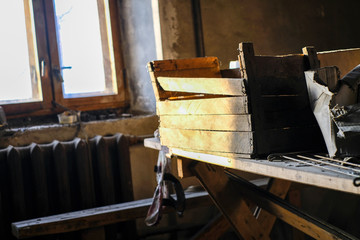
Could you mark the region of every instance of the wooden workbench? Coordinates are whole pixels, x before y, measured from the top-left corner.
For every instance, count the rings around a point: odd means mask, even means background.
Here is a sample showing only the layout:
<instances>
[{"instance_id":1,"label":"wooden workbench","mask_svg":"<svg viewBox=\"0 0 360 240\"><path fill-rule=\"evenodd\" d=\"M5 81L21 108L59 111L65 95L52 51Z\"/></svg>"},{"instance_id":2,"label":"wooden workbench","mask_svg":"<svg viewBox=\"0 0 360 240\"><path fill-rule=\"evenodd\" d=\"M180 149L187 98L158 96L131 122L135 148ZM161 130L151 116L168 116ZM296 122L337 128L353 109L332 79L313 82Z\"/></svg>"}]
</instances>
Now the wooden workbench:
<instances>
[{"instance_id":1,"label":"wooden workbench","mask_svg":"<svg viewBox=\"0 0 360 240\"><path fill-rule=\"evenodd\" d=\"M269 235L277 217L303 232L316 239L358 239L345 232L305 213L283 200L287 193L292 182L296 182L313 186L356 194L360 194L360 188L354 185L354 177L344 174L334 166L332 170L326 170L313 166L302 164L294 161L275 159L271 161L264 159L250 159L232 158L188 151L176 148L169 148L161 145L158 139L152 138L144 140L144 145L149 148L166 151L167 157L178 160L178 170L186 175L190 172L198 178L214 202L239 236L245 239L270 239ZM272 185L268 187L267 191L255 186L235 175L231 170L238 170L265 176L273 178ZM252 205L249 201L265 210L255 216L251 209Z\"/></svg>"}]
</instances>

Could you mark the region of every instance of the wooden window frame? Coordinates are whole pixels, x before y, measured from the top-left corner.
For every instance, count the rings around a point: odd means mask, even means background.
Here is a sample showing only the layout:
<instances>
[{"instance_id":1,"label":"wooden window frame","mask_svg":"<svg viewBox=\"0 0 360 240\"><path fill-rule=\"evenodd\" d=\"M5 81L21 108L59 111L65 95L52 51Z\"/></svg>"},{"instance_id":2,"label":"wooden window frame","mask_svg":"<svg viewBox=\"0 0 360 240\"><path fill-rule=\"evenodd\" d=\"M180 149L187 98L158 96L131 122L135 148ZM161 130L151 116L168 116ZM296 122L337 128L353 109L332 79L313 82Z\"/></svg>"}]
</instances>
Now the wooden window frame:
<instances>
[{"instance_id":1,"label":"wooden window frame","mask_svg":"<svg viewBox=\"0 0 360 240\"><path fill-rule=\"evenodd\" d=\"M38 52L38 60L39 68L42 61L45 63L42 70L44 74L41 77L41 84L43 101L37 102L7 104L1 105L5 111L8 118L45 115L58 113L64 110L64 107L75 110L82 111L98 110L112 108L120 108L128 106L128 96L125 84L124 69L120 39L120 18L118 12L117 0L98 0L98 6L104 7L104 1L108 1L111 26L111 33L113 45L113 53L115 65L115 72L117 88L117 94L91 97L67 98L63 98L62 84L54 73L54 69L60 69L60 65L55 27L55 17L53 1L49 0L32 0L34 15L34 21L36 32L36 41Z\"/></svg>"}]
</instances>

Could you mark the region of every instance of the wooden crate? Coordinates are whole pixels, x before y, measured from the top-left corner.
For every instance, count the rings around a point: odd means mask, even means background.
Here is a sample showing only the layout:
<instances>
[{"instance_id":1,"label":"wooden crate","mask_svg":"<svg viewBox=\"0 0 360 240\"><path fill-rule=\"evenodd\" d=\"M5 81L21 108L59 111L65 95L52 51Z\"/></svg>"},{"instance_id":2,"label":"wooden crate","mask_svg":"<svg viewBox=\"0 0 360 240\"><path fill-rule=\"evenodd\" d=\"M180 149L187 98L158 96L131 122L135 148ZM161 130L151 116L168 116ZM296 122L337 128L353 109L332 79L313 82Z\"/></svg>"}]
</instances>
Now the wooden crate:
<instances>
[{"instance_id":1,"label":"wooden crate","mask_svg":"<svg viewBox=\"0 0 360 240\"><path fill-rule=\"evenodd\" d=\"M219 62L216 57L155 61L149 63L149 70L157 102L157 113L161 119L159 128L161 144L186 150L232 157L238 157L251 158L277 152L299 151L319 149L324 146L321 134L311 110L309 104L304 76L304 71L310 69L310 64L308 56L304 54L280 56L255 56L251 43L241 43L239 57L240 69L232 69L220 70Z\"/></svg>"}]
</instances>

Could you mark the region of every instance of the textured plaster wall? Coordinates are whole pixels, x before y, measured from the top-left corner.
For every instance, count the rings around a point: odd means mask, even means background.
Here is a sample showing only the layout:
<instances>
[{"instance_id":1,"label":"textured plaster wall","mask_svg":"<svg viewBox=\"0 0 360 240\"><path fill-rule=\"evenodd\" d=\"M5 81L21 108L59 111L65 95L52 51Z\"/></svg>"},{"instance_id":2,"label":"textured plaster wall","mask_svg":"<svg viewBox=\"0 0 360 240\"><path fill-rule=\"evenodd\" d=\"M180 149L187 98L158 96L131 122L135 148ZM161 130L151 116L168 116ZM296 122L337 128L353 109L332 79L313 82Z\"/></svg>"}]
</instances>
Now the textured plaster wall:
<instances>
[{"instance_id":1,"label":"textured plaster wall","mask_svg":"<svg viewBox=\"0 0 360 240\"><path fill-rule=\"evenodd\" d=\"M339 0L306 0L302 1L288 0L275 0L271 1L255 0L198 0L200 5L205 56L215 56L220 59L222 68L227 68L230 60L237 60L239 42L253 42L256 54L266 55L300 53L303 46L315 46L318 51L360 47L360 31L355 30L360 21L358 11L360 7L360 1L356 0L343 1ZM191 1L185 1L175 0L171 1L159 0L163 52L165 57L196 57L194 34Z\"/></svg>"},{"instance_id":2,"label":"textured plaster wall","mask_svg":"<svg viewBox=\"0 0 360 240\"><path fill-rule=\"evenodd\" d=\"M360 31L356 31L356 27L360 22L358 11L360 8L360 1L356 0L349 0L345 1L337 0L306 0L302 1L288 0L275 0L271 1L251 0L200 0L203 23L204 42L206 54L218 56L226 66L231 59L237 59L237 51L238 43L248 41L254 43L255 53L264 55L271 54L277 54L300 53L303 46L314 46L319 51L356 47L360 47Z\"/></svg>"},{"instance_id":3,"label":"textured plaster wall","mask_svg":"<svg viewBox=\"0 0 360 240\"><path fill-rule=\"evenodd\" d=\"M156 59L155 39L153 26L151 2L150 0L119 0L119 11L121 18L121 25L122 41L123 55L126 72L126 77L130 92L130 96L131 112L138 112L155 113L155 99L151 84L150 78L146 66L148 62Z\"/></svg>"},{"instance_id":4,"label":"textured plaster wall","mask_svg":"<svg viewBox=\"0 0 360 240\"><path fill-rule=\"evenodd\" d=\"M159 0L158 2L161 32L162 49L163 53L163 59L191 58L196 56L195 34L193 17L192 6L191 1L175 0L168 1L166 0Z\"/></svg>"}]
</instances>

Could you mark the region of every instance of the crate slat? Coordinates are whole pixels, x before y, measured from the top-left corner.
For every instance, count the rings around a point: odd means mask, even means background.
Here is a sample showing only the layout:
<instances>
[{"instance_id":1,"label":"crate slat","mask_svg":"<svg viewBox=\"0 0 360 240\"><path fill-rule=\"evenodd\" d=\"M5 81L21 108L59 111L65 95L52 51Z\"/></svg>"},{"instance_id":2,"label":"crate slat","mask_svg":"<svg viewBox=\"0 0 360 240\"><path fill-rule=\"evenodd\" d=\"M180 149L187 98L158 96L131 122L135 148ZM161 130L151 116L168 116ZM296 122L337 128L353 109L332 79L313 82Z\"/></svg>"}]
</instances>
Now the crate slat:
<instances>
[{"instance_id":1,"label":"crate slat","mask_svg":"<svg viewBox=\"0 0 360 240\"><path fill-rule=\"evenodd\" d=\"M243 115L164 115L160 116L160 126L166 128L173 128L182 129L197 130L230 131L252 131L251 117L248 113Z\"/></svg>"},{"instance_id":2,"label":"crate slat","mask_svg":"<svg viewBox=\"0 0 360 240\"><path fill-rule=\"evenodd\" d=\"M168 91L172 91L193 93L212 94L219 95L242 96L246 95L244 79L240 78L195 78L173 77L158 77L157 79L160 85L164 90Z\"/></svg>"},{"instance_id":3,"label":"crate slat","mask_svg":"<svg viewBox=\"0 0 360 240\"><path fill-rule=\"evenodd\" d=\"M211 114L215 115L226 114L235 114L233 115L241 114L245 114L249 113L248 108L247 97L246 96L242 97L234 97L212 98L206 98L190 100L163 101L157 102L157 115L172 115L177 114L181 115L190 114L196 115L194 114Z\"/></svg>"},{"instance_id":4,"label":"crate slat","mask_svg":"<svg viewBox=\"0 0 360 240\"><path fill-rule=\"evenodd\" d=\"M253 153L253 146L251 141L253 134L252 132L232 132L210 131L193 130L173 129L159 127L160 136L161 144L170 147L185 148L197 150L214 151L225 152L240 153L244 153L249 154Z\"/></svg>"}]
</instances>

